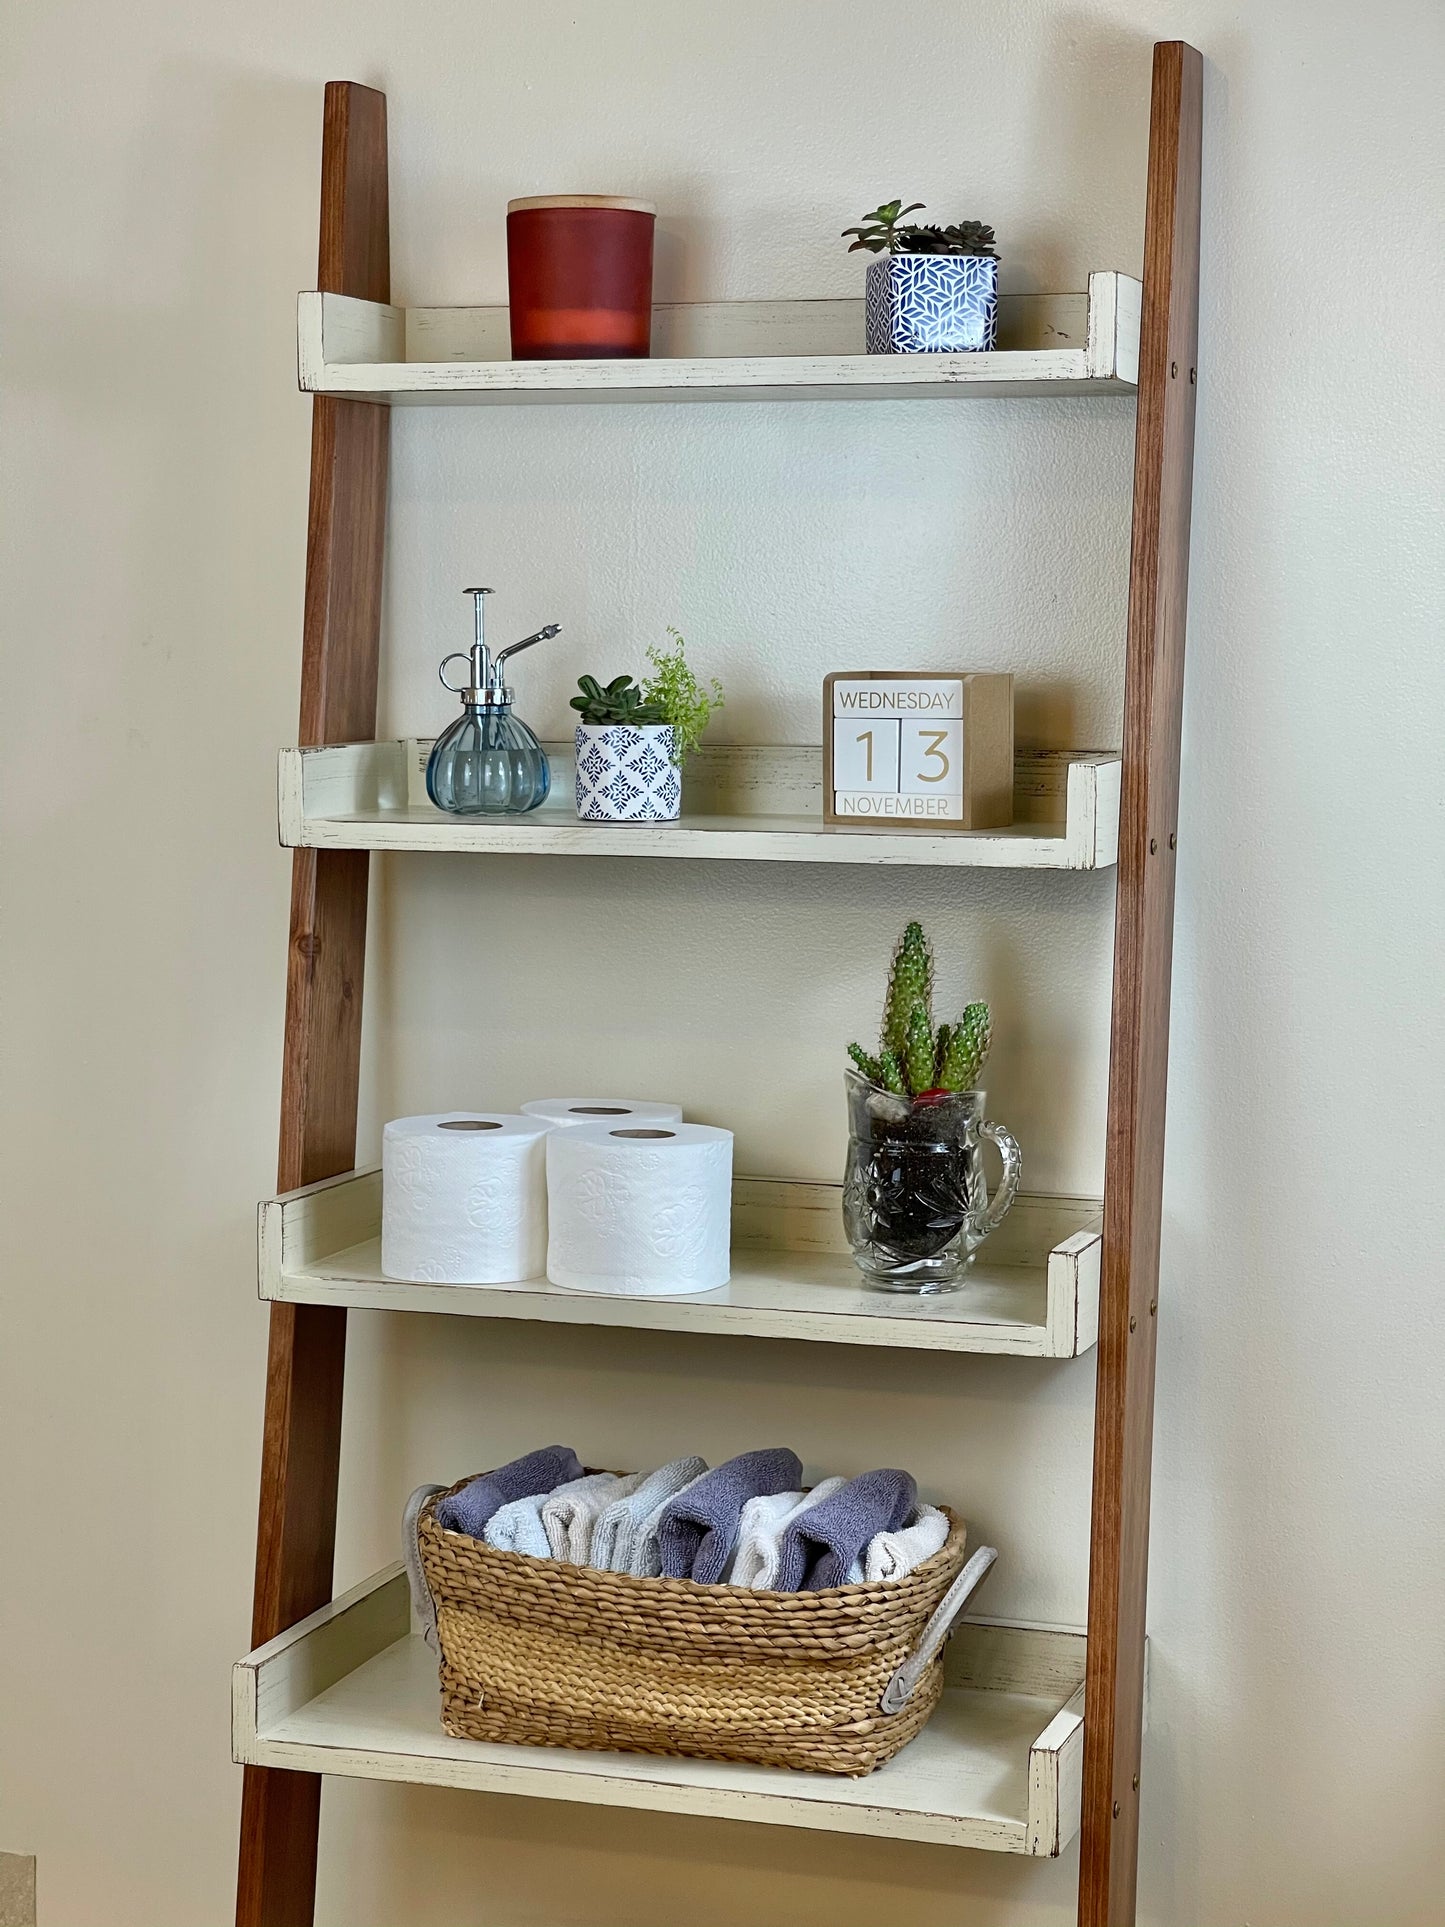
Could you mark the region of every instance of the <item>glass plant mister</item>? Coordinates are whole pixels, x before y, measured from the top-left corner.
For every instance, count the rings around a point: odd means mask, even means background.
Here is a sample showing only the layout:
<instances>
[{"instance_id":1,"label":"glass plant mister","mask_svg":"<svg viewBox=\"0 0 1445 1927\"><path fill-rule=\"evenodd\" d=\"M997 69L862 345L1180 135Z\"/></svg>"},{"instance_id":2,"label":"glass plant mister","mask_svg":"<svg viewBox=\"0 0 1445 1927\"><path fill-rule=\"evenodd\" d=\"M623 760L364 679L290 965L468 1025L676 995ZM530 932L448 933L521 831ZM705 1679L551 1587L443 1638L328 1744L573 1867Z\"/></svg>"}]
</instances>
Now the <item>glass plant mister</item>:
<instances>
[{"instance_id":1,"label":"glass plant mister","mask_svg":"<svg viewBox=\"0 0 1445 1927\"><path fill-rule=\"evenodd\" d=\"M560 632L555 622L491 656L484 638L484 598L493 592L487 588L467 589L475 603L475 641L469 653L457 652L443 659L438 672L442 685L462 697L462 714L435 742L427 765L426 784L429 797L438 808L460 815L519 814L535 809L546 799L550 788L550 768L544 751L534 732L512 713L513 691L505 685L504 665L510 656ZM452 660L468 664L468 681L464 687L449 682L445 672Z\"/></svg>"}]
</instances>

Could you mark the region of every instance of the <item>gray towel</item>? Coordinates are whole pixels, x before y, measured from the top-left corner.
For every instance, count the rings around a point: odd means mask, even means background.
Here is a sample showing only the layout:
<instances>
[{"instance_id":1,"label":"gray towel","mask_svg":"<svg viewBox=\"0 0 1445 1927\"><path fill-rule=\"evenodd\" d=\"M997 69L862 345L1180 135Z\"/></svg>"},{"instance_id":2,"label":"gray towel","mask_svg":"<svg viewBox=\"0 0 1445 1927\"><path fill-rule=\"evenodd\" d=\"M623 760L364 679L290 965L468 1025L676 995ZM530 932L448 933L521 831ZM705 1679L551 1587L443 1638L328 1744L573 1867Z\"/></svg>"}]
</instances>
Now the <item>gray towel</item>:
<instances>
[{"instance_id":1,"label":"gray towel","mask_svg":"<svg viewBox=\"0 0 1445 1927\"><path fill-rule=\"evenodd\" d=\"M912 1515L917 1499L916 1483L906 1471L882 1468L855 1478L820 1504L800 1512L783 1530L775 1590L792 1592L825 1590L848 1582L850 1572L878 1533L898 1531Z\"/></svg>"},{"instance_id":2,"label":"gray towel","mask_svg":"<svg viewBox=\"0 0 1445 1927\"><path fill-rule=\"evenodd\" d=\"M741 1510L749 1499L797 1488L802 1484L801 1463L793 1451L778 1446L738 1455L698 1479L664 1507L659 1524L659 1550L663 1577L690 1578L705 1585L721 1582L737 1542Z\"/></svg>"},{"instance_id":3,"label":"gray towel","mask_svg":"<svg viewBox=\"0 0 1445 1927\"><path fill-rule=\"evenodd\" d=\"M785 1528L802 1512L825 1501L848 1482L840 1476L824 1480L807 1493L797 1491L752 1499L744 1506L740 1521L739 1538L728 1580L731 1585L763 1590L776 1589L782 1538Z\"/></svg>"},{"instance_id":4,"label":"gray towel","mask_svg":"<svg viewBox=\"0 0 1445 1927\"><path fill-rule=\"evenodd\" d=\"M461 1489L438 1503L434 1516L441 1528L481 1539L488 1520L505 1504L540 1493L550 1492L555 1486L582 1476L583 1469L571 1447L551 1446L536 1450L497 1469L477 1476Z\"/></svg>"},{"instance_id":5,"label":"gray towel","mask_svg":"<svg viewBox=\"0 0 1445 1927\"><path fill-rule=\"evenodd\" d=\"M698 1456L677 1460L650 1473L632 1493L616 1498L601 1512L594 1529L587 1563L599 1569L647 1576L647 1567L656 1568L656 1525L666 1505L708 1470L705 1460Z\"/></svg>"}]
</instances>

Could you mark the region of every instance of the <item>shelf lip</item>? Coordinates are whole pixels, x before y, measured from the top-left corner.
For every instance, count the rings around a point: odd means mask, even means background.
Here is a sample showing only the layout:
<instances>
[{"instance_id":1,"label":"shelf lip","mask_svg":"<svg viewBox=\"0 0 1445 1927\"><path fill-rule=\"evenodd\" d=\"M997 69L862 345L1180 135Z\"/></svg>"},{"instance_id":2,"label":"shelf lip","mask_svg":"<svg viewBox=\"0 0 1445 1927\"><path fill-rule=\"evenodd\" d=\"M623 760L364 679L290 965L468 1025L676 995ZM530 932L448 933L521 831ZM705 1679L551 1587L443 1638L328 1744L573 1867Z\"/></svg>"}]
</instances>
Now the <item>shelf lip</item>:
<instances>
[{"instance_id":1,"label":"shelf lip","mask_svg":"<svg viewBox=\"0 0 1445 1927\"><path fill-rule=\"evenodd\" d=\"M668 1298L639 1298L563 1291L542 1279L511 1285L427 1285L386 1280L379 1269L381 1174L373 1168L349 1173L261 1203L258 1213L258 1291L263 1300L542 1323L846 1344L871 1348L1037 1358L1078 1357L1097 1341L1102 1205L1094 1198L1022 1193L995 1239L997 1259L986 1245L966 1283L955 1292L921 1299L868 1290L855 1272L842 1235L840 1185L741 1177L734 1184L734 1278L720 1292Z\"/></svg>"},{"instance_id":2,"label":"shelf lip","mask_svg":"<svg viewBox=\"0 0 1445 1927\"><path fill-rule=\"evenodd\" d=\"M1050 1858L1062 1851L1078 1830L1085 1636L1078 1632L963 1621L949 1649L950 1686L932 1722L894 1760L862 1780L712 1761L484 1744L451 1738L441 1729L435 1657L409 1629L409 1601L403 1568L391 1565L239 1661L233 1669L232 1755L238 1763L796 1827L909 1839Z\"/></svg>"},{"instance_id":3,"label":"shelf lip","mask_svg":"<svg viewBox=\"0 0 1445 1927\"><path fill-rule=\"evenodd\" d=\"M429 741L405 740L282 749L278 762L278 831L283 846L447 853L895 864L1006 869L1094 870L1116 863L1121 766L1116 752L1023 750L1016 757L1014 824L994 831L931 830L923 826L825 824L821 813L822 751L812 746L713 746L689 765L688 799L701 794L708 808L687 807L679 823L610 825L579 822L571 811L572 747L547 744L553 767L552 796L540 811L522 818L450 817L426 801L423 778Z\"/></svg>"},{"instance_id":4,"label":"shelf lip","mask_svg":"<svg viewBox=\"0 0 1445 1927\"><path fill-rule=\"evenodd\" d=\"M1002 296L1000 304L1000 348L980 353L873 355L864 354L862 299L665 304L654 310L654 356L640 360L516 361L507 358L506 308L411 308L307 291L298 296L298 379L302 392L392 402L538 402L827 399L933 399L1072 394L1134 394L1137 380L1140 283L1110 270L1089 275L1087 293Z\"/></svg>"}]
</instances>

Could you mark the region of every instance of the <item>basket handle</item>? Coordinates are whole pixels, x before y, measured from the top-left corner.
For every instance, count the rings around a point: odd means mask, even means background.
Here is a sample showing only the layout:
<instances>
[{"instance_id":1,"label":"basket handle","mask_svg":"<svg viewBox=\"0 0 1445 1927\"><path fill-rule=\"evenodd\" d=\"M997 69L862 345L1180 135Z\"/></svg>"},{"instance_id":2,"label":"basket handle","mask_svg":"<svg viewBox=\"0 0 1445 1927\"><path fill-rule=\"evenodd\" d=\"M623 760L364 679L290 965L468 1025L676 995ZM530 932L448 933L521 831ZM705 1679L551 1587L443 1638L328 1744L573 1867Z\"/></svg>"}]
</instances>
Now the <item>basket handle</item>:
<instances>
[{"instance_id":1,"label":"basket handle","mask_svg":"<svg viewBox=\"0 0 1445 1927\"><path fill-rule=\"evenodd\" d=\"M403 1523L403 1551L413 1611L421 1626L426 1643L435 1651L439 1652L435 1603L428 1584L422 1562L419 1543L419 1525L421 1513L427 1503L447 1488L434 1484L422 1484L413 1491L405 1505Z\"/></svg>"},{"instance_id":2,"label":"basket handle","mask_svg":"<svg viewBox=\"0 0 1445 1927\"><path fill-rule=\"evenodd\" d=\"M982 1546L973 1553L936 1608L925 1628L915 1649L890 1678L881 1698L880 1709L885 1715L903 1711L923 1675L954 1628L954 1622L971 1595L999 1556L995 1548Z\"/></svg>"}]
</instances>

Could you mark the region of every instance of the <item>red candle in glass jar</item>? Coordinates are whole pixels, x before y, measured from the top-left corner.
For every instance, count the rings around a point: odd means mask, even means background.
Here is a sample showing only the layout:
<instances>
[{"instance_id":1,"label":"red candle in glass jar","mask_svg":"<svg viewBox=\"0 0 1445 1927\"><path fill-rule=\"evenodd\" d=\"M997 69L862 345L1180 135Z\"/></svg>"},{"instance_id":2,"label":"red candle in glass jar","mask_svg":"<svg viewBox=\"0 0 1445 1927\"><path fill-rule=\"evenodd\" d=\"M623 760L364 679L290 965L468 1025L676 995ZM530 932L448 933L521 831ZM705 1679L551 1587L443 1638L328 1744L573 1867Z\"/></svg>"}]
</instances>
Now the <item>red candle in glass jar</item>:
<instances>
[{"instance_id":1,"label":"red candle in glass jar","mask_svg":"<svg viewBox=\"0 0 1445 1927\"><path fill-rule=\"evenodd\" d=\"M596 194L520 198L508 202L507 231L511 339L513 359L644 358L650 354L653 248L656 209L641 202Z\"/></svg>"}]
</instances>

